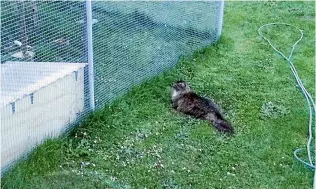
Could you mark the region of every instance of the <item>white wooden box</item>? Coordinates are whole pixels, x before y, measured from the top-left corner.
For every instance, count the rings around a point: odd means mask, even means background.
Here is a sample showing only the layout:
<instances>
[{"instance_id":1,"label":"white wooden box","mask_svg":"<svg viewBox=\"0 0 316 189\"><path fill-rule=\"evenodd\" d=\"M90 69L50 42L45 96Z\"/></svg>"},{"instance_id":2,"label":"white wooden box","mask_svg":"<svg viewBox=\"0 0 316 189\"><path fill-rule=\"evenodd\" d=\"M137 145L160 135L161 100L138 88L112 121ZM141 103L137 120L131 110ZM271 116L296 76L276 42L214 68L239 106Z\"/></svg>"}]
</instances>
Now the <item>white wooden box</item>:
<instances>
[{"instance_id":1,"label":"white wooden box","mask_svg":"<svg viewBox=\"0 0 316 189\"><path fill-rule=\"evenodd\" d=\"M20 157L28 152L42 142L48 137L55 137L60 135L67 127L71 123L77 119L77 113L83 112L84 106L84 83L85 78L84 73L84 68L88 64L80 63L65 63L43 62L7 62L1 65L1 102L0 106L1 110L1 171Z\"/></svg>"}]
</instances>

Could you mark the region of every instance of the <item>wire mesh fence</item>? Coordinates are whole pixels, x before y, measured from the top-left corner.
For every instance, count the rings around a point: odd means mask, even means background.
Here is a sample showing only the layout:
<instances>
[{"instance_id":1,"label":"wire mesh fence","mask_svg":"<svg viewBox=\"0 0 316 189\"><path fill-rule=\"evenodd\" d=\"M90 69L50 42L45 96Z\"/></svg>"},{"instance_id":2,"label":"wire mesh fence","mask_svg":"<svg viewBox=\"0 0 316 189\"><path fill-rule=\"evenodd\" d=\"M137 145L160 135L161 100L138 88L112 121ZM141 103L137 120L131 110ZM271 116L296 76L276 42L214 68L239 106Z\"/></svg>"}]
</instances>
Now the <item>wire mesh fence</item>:
<instances>
[{"instance_id":1,"label":"wire mesh fence","mask_svg":"<svg viewBox=\"0 0 316 189\"><path fill-rule=\"evenodd\" d=\"M87 68L87 54L85 24L86 13L84 2L74 1L1 1L1 168L3 172L18 158L25 155L32 149L48 137L57 136L67 130L69 126L90 110L86 99L89 93L85 86L87 85L87 78L85 73Z\"/></svg>"},{"instance_id":2,"label":"wire mesh fence","mask_svg":"<svg viewBox=\"0 0 316 189\"><path fill-rule=\"evenodd\" d=\"M217 24L218 18L215 16L218 14L219 2L105 2L93 2L93 15L95 19L99 21L93 28L96 82L96 106L101 107L134 85L174 65L177 61L180 55L189 53L217 39L217 35L218 29Z\"/></svg>"},{"instance_id":3,"label":"wire mesh fence","mask_svg":"<svg viewBox=\"0 0 316 189\"><path fill-rule=\"evenodd\" d=\"M48 137L61 135L70 125L81 119L86 113L91 111L89 99L94 98L96 109L102 108L127 91L132 87L175 65L181 55L188 55L198 49L218 40L220 35L223 10L223 1L133 1L92 1L92 20L86 20L86 1L1 1L1 167L2 171L11 166L13 162ZM87 26L88 22L92 23L93 39L93 68L88 63L88 49ZM94 69L94 85L89 87L89 78L88 69ZM92 89L95 95L89 96Z\"/></svg>"}]
</instances>

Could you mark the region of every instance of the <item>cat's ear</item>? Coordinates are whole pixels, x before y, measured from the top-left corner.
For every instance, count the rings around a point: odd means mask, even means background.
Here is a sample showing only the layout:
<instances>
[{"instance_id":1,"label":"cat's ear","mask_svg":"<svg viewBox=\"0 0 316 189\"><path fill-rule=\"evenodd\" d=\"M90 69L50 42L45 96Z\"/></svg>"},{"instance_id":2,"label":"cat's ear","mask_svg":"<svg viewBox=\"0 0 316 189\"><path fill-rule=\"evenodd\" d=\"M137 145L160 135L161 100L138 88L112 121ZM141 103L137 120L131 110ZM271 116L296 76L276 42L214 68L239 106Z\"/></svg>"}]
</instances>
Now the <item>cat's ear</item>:
<instances>
[{"instance_id":1,"label":"cat's ear","mask_svg":"<svg viewBox=\"0 0 316 189\"><path fill-rule=\"evenodd\" d=\"M187 86L185 82L181 82L180 85L183 89L184 88Z\"/></svg>"}]
</instances>

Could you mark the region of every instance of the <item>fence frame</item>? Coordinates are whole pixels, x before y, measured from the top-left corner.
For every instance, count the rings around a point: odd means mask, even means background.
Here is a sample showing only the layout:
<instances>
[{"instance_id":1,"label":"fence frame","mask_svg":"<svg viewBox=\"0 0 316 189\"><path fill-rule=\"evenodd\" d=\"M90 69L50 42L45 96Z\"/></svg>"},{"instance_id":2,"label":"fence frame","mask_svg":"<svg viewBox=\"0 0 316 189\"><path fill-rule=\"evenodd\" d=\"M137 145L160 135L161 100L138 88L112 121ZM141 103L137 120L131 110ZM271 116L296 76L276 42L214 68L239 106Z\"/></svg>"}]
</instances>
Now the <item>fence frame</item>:
<instances>
[{"instance_id":1,"label":"fence frame","mask_svg":"<svg viewBox=\"0 0 316 189\"><path fill-rule=\"evenodd\" d=\"M88 70L89 96L90 107L93 112L95 109L94 90L94 75L93 48L92 24L92 9L91 0L87 0L86 3L86 18L87 16L86 23L87 38L88 48Z\"/></svg>"}]
</instances>

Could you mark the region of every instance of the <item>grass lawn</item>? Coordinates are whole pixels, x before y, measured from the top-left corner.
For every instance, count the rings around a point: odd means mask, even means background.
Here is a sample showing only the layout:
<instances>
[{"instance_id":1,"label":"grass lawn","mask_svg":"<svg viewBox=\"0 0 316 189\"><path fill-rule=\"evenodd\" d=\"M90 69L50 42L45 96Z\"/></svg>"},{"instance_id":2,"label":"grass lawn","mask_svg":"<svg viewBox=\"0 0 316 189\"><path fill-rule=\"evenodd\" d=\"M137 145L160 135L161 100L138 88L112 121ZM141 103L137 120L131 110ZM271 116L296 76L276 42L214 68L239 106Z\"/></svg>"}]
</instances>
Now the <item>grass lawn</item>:
<instances>
[{"instance_id":1,"label":"grass lawn","mask_svg":"<svg viewBox=\"0 0 316 189\"><path fill-rule=\"evenodd\" d=\"M283 2L267 1L265 2L226 2L222 37L219 43L202 50L189 57L183 57L176 67L134 88L127 94L118 99L111 105L97 112L80 125L69 137L48 141L31 154L27 160L23 161L2 179L2 188L126 188L202 188L312 188L313 173L295 160L292 152L297 148L305 147L307 139L308 110L302 94L298 89L286 62L272 50L264 40L258 36L257 30L261 25L272 22L283 22L292 24L304 30L305 35L294 54L294 63L307 89L312 93L314 88L315 24L314 2ZM199 94L211 96L223 109L228 119L236 129L236 136L226 137L217 133L208 123L177 114L171 110L169 84L178 79L186 79ZM299 37L299 33L286 27L274 27L274 30L265 30L282 51L290 52L290 46ZM274 106L271 110L266 104Z\"/></svg>"}]
</instances>

